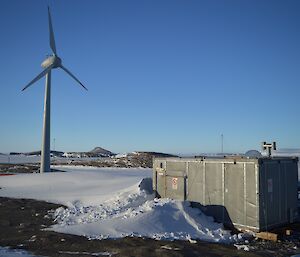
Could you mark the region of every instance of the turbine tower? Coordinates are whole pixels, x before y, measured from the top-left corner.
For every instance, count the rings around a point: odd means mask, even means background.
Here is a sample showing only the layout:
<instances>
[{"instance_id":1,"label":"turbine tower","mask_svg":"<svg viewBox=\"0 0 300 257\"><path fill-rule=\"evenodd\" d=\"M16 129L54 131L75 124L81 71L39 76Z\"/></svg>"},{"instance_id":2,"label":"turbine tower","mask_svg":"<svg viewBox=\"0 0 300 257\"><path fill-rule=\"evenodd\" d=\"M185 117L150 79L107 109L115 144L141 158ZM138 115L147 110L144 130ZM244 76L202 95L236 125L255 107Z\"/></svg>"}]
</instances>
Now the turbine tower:
<instances>
[{"instance_id":1,"label":"turbine tower","mask_svg":"<svg viewBox=\"0 0 300 257\"><path fill-rule=\"evenodd\" d=\"M51 91L51 70L56 68L60 68L66 72L69 75L77 82L86 90L88 90L69 70L62 65L62 61L60 57L58 57L55 44L54 35L51 18L50 9L48 5L48 13L50 41L50 48L52 49L53 53L44 60L41 65L45 69L41 73L37 75L34 79L25 86L22 90L23 91L39 80L46 75L45 93L44 100L43 126L42 140L41 159L40 173L46 172L50 172L50 113Z\"/></svg>"}]
</instances>

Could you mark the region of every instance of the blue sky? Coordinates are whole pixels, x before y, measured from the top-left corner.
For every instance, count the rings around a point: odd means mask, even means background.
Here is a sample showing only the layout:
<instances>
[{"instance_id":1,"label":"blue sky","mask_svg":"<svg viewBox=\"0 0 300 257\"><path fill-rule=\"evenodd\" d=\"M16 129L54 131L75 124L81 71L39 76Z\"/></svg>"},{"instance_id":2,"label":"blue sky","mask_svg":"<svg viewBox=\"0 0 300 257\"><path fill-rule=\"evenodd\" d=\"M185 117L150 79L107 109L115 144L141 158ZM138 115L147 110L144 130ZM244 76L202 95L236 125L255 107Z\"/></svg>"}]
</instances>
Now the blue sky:
<instances>
[{"instance_id":1,"label":"blue sky","mask_svg":"<svg viewBox=\"0 0 300 257\"><path fill-rule=\"evenodd\" d=\"M138 150L179 153L220 152L220 135L224 133L224 150L228 152L243 152L250 149L260 149L260 141L277 141L279 148L299 148L300 108L300 1L266 1L262 0L242 1L212 1L141 0L131 1L39 1L1 0L0 5L1 56L0 63L0 111L1 115L0 138L0 152L19 151L40 150L41 140L43 103L45 79L41 80L24 92L20 90L42 70L40 64L50 52L48 35L47 4L50 4L58 54L66 66L89 88L87 93L61 70L54 70L52 74L51 141L56 138L56 150L89 151L95 146L101 146L115 152L124 152Z\"/></svg>"}]
</instances>

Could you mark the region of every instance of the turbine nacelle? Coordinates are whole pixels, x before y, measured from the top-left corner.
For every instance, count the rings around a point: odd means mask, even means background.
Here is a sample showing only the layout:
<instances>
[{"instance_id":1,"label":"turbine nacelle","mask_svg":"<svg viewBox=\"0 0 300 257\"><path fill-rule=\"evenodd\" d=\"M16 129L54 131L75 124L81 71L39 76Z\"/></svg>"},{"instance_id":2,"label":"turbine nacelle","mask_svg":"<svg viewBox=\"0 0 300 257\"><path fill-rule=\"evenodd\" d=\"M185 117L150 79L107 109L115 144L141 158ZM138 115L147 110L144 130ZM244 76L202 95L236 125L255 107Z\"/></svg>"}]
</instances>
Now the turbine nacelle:
<instances>
[{"instance_id":1,"label":"turbine nacelle","mask_svg":"<svg viewBox=\"0 0 300 257\"><path fill-rule=\"evenodd\" d=\"M56 68L61 67L62 62L60 58L59 57L55 55L52 55L50 56L42 62L41 66L45 69L49 67L50 66L52 66L52 68Z\"/></svg>"}]
</instances>

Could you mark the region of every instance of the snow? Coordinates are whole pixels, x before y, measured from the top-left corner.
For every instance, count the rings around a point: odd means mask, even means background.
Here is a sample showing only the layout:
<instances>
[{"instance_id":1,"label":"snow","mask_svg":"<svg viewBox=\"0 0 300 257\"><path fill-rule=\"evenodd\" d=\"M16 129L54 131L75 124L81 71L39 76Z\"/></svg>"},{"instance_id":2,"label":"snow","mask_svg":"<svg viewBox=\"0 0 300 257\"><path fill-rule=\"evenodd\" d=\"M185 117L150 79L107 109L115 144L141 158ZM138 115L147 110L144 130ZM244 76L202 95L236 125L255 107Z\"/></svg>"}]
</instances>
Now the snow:
<instances>
[{"instance_id":1,"label":"snow","mask_svg":"<svg viewBox=\"0 0 300 257\"><path fill-rule=\"evenodd\" d=\"M140 181L145 177L151 176L151 172L150 169L132 169L110 168L77 167L61 166L55 166L56 169L70 172L56 172L40 174L39 173L29 174L20 174L13 176L1 177L0 182L0 188L1 186L0 196L19 198L37 199L65 205L70 207L76 204L88 205L93 204L99 204L112 194L124 190Z\"/></svg>"},{"instance_id":2,"label":"snow","mask_svg":"<svg viewBox=\"0 0 300 257\"><path fill-rule=\"evenodd\" d=\"M67 206L56 209L53 215L58 223L49 229L54 231L85 236L92 239L117 238L128 236L146 237L159 240L164 239L172 240L176 239L187 240L194 243L194 239L198 239L212 242L233 243L240 241L242 237L236 235L232 236L229 231L225 230L221 224L214 222L212 217L205 216L199 209L189 207L189 202L178 201L167 199L157 199L152 192L152 169L132 168L104 168L56 166L56 168L66 171L40 174L22 174L0 178L0 196L37 199L60 204Z\"/></svg>"},{"instance_id":3,"label":"snow","mask_svg":"<svg viewBox=\"0 0 300 257\"><path fill-rule=\"evenodd\" d=\"M11 249L7 247L0 247L0 257L35 257L33 256L38 257L35 255L29 254L29 253L23 250L13 249Z\"/></svg>"},{"instance_id":4,"label":"snow","mask_svg":"<svg viewBox=\"0 0 300 257\"><path fill-rule=\"evenodd\" d=\"M250 251L249 245L241 244L234 244L235 247L239 250Z\"/></svg>"},{"instance_id":5,"label":"snow","mask_svg":"<svg viewBox=\"0 0 300 257\"><path fill-rule=\"evenodd\" d=\"M40 156L33 155L29 156L23 155L16 155L2 154L4 155L0 155L0 163L20 164L27 163L36 163L40 162Z\"/></svg>"},{"instance_id":6,"label":"snow","mask_svg":"<svg viewBox=\"0 0 300 257\"><path fill-rule=\"evenodd\" d=\"M128 153L120 153L116 155L115 154L114 158L126 158L128 155Z\"/></svg>"}]
</instances>

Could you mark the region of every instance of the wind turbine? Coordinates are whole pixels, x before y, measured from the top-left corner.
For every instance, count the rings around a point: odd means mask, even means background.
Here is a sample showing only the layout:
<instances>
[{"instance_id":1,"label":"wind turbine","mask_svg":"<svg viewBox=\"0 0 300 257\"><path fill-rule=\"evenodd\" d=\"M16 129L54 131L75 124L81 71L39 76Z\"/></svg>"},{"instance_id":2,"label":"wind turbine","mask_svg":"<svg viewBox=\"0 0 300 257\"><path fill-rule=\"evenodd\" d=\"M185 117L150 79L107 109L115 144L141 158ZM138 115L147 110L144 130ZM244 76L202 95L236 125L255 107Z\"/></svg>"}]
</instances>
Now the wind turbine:
<instances>
[{"instance_id":1,"label":"wind turbine","mask_svg":"<svg viewBox=\"0 0 300 257\"><path fill-rule=\"evenodd\" d=\"M51 70L56 68L60 68L66 72L69 75L77 82L86 90L88 90L69 70L62 65L62 60L57 54L52 24L50 10L48 5L48 13L50 41L50 48L52 49L53 53L44 60L41 65L45 69L41 73L37 75L34 79L25 86L22 90L23 91L39 80L46 75L45 93L44 100L43 126L42 144L41 155L41 160L40 173L46 172L50 172L50 117L51 83Z\"/></svg>"}]
</instances>

